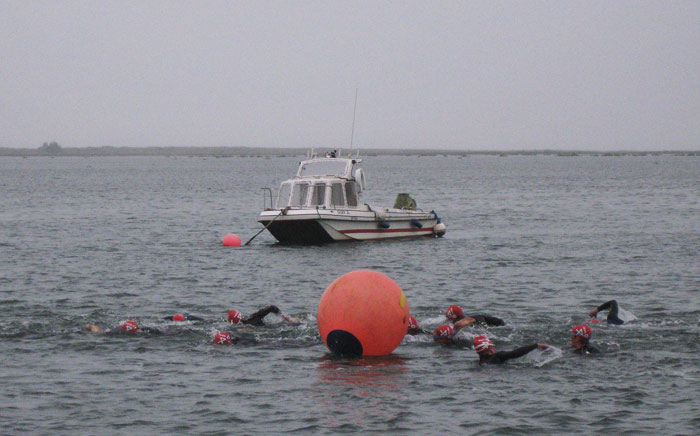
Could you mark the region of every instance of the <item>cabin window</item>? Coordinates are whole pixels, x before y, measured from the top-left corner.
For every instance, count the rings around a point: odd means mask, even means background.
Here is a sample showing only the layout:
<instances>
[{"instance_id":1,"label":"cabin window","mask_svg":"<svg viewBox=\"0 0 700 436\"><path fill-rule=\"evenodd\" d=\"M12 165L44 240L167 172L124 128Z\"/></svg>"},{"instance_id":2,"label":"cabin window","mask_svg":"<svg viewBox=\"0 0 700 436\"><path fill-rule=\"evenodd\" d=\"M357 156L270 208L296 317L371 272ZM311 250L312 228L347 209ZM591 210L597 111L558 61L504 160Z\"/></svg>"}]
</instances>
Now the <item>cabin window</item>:
<instances>
[{"instance_id":1,"label":"cabin window","mask_svg":"<svg viewBox=\"0 0 700 436\"><path fill-rule=\"evenodd\" d=\"M291 188L291 183L283 183L280 188L278 195L276 208L280 209L288 206Z\"/></svg>"},{"instance_id":2,"label":"cabin window","mask_svg":"<svg viewBox=\"0 0 700 436\"><path fill-rule=\"evenodd\" d=\"M314 185L314 189L313 194L311 198L311 206L322 206L325 204L326 186L327 185L320 183Z\"/></svg>"},{"instance_id":3,"label":"cabin window","mask_svg":"<svg viewBox=\"0 0 700 436\"><path fill-rule=\"evenodd\" d=\"M295 207L300 207L306 205L307 195L307 189L310 185L307 183L295 183L292 190L291 199L289 205Z\"/></svg>"},{"instance_id":4,"label":"cabin window","mask_svg":"<svg viewBox=\"0 0 700 436\"><path fill-rule=\"evenodd\" d=\"M347 182L345 185L345 190L347 201L348 206L357 206L358 200L357 194L356 183L354 182Z\"/></svg>"},{"instance_id":5,"label":"cabin window","mask_svg":"<svg viewBox=\"0 0 700 436\"><path fill-rule=\"evenodd\" d=\"M343 195L343 189L341 183L333 183L331 186L331 202L333 206L345 206Z\"/></svg>"}]
</instances>

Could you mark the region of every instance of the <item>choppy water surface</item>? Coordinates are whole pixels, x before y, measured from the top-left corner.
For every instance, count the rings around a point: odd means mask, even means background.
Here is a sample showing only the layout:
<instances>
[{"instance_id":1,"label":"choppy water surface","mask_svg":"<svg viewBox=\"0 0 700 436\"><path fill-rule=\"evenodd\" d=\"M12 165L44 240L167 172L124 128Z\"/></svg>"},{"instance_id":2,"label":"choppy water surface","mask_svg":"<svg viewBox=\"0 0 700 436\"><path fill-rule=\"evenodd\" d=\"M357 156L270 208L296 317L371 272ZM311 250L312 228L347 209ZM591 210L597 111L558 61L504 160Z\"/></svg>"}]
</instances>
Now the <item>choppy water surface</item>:
<instances>
[{"instance_id":1,"label":"choppy water surface","mask_svg":"<svg viewBox=\"0 0 700 436\"><path fill-rule=\"evenodd\" d=\"M255 219L262 204L262 186L276 186L295 171L298 158L0 158L0 346L0 429L2 434L438 434L448 432L512 435L573 434L660 434L692 435L700 433L700 296L700 160L696 157L660 156L633 157L476 156L464 157L367 157L369 188L365 202L390 206L398 192L410 192L420 207L437 210L449 227L445 238L398 242L353 243L307 247L281 247L265 232L244 249L223 248L222 236L233 231L246 240L260 228ZM390 275L405 291L413 313L425 329L435 329L448 305L459 304L468 312L492 314L507 319L507 327L471 330L468 334L487 333L502 350L538 340L562 348L564 356L542 365L536 354L497 367L478 367L474 351L438 347L428 338L408 338L387 358L348 360L332 358L319 339L314 315L322 292L337 276L364 267ZM574 357L569 351L570 326L587 320L588 310L612 297L639 319L620 328L594 324L594 342L609 351L601 358ZM249 313L267 304L276 304L286 313L304 319L298 327L275 322L265 327L230 327L224 320L229 308ZM128 319L163 330L163 334L130 337L83 333L81 326L89 322L108 328ZM210 339L217 328L257 338L257 345L214 346ZM173 325L159 318L183 311L205 317L207 322Z\"/></svg>"}]
</instances>

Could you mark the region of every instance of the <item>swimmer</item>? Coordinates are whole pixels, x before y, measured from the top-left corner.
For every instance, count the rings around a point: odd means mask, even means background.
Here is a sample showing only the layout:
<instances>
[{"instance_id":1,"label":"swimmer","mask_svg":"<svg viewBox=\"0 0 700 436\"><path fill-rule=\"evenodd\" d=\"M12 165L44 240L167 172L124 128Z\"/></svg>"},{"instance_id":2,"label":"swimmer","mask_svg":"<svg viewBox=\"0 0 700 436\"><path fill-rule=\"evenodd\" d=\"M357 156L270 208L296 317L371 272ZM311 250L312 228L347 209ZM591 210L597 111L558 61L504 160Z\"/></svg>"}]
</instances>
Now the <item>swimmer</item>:
<instances>
[{"instance_id":1,"label":"swimmer","mask_svg":"<svg viewBox=\"0 0 700 436\"><path fill-rule=\"evenodd\" d=\"M121 324L118 328L110 329L104 331L104 333L111 334L135 334L140 332L148 334L154 334L159 335L163 333L159 330L151 327L143 327L139 326L137 322L129 320ZM102 333L103 329L96 325L92 324L87 324L83 326L83 330L93 333Z\"/></svg>"},{"instance_id":2,"label":"swimmer","mask_svg":"<svg viewBox=\"0 0 700 436\"><path fill-rule=\"evenodd\" d=\"M448 325L441 325L434 330L433 335L434 342L438 342L444 345L454 345L463 348L471 348L471 343L467 338L455 336L455 331L452 326Z\"/></svg>"},{"instance_id":3,"label":"swimmer","mask_svg":"<svg viewBox=\"0 0 700 436\"><path fill-rule=\"evenodd\" d=\"M592 335L592 330L587 324L580 324L572 328L571 344L574 349L574 353L583 355L587 354L600 353L598 349L589 344L589 341Z\"/></svg>"},{"instance_id":4,"label":"swimmer","mask_svg":"<svg viewBox=\"0 0 700 436\"><path fill-rule=\"evenodd\" d=\"M281 313L279 307L271 305L259 310L246 318L242 314L242 313L236 310L230 310L228 313L228 322L236 324L240 323L258 326L264 325L264 318L270 313L274 313L282 316L285 321L289 323L299 323L300 321L298 318L290 317Z\"/></svg>"},{"instance_id":5,"label":"swimmer","mask_svg":"<svg viewBox=\"0 0 700 436\"><path fill-rule=\"evenodd\" d=\"M242 344L253 344L259 342L252 336L247 336L235 337L230 334L231 333L219 331L215 333L213 339L213 343L220 345L229 345L241 343Z\"/></svg>"},{"instance_id":6,"label":"swimmer","mask_svg":"<svg viewBox=\"0 0 700 436\"><path fill-rule=\"evenodd\" d=\"M538 348L543 351L549 350L550 346L543 343L535 343L517 348L509 351L502 351L496 352L494 343L485 336L479 336L473 339L474 348L477 352L479 356L479 364L502 364L509 360L521 357Z\"/></svg>"},{"instance_id":7,"label":"swimmer","mask_svg":"<svg viewBox=\"0 0 700 436\"><path fill-rule=\"evenodd\" d=\"M463 328L472 325L495 326L504 326L505 322L499 318L487 315L471 315L465 318L462 308L456 305L451 305L446 312L446 316L454 325L455 330L458 331Z\"/></svg>"},{"instance_id":8,"label":"swimmer","mask_svg":"<svg viewBox=\"0 0 700 436\"><path fill-rule=\"evenodd\" d=\"M589 316L593 318L597 316L598 312L604 310L608 310L607 321L609 324L620 325L624 324L624 321L618 317L619 309L618 303L614 300L610 300L593 309L589 312Z\"/></svg>"},{"instance_id":9,"label":"swimmer","mask_svg":"<svg viewBox=\"0 0 700 436\"><path fill-rule=\"evenodd\" d=\"M184 314L178 314L171 316L167 316L162 319L166 320L179 322L184 321L204 321L204 319L200 317L194 316L186 313Z\"/></svg>"},{"instance_id":10,"label":"swimmer","mask_svg":"<svg viewBox=\"0 0 700 436\"><path fill-rule=\"evenodd\" d=\"M405 333L409 335L430 334L429 332L424 330L420 328L416 319L414 316L409 316L407 333Z\"/></svg>"}]
</instances>

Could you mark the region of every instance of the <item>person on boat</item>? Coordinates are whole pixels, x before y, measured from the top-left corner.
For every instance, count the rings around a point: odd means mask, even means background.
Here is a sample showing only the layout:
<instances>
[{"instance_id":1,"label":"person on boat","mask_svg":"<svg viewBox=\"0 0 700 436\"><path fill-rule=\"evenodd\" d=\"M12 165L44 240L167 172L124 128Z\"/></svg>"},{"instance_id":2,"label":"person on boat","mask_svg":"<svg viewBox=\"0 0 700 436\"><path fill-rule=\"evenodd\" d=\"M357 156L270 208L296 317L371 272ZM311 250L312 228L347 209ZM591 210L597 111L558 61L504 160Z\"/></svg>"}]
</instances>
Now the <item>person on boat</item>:
<instances>
[{"instance_id":1,"label":"person on boat","mask_svg":"<svg viewBox=\"0 0 700 436\"><path fill-rule=\"evenodd\" d=\"M550 347L549 345L542 343L535 343L517 348L509 351L502 351L496 352L495 346L493 342L485 336L479 336L474 338L473 343L474 348L479 356L479 364L503 364L509 360L521 357L536 349L547 351Z\"/></svg>"},{"instance_id":2,"label":"person on boat","mask_svg":"<svg viewBox=\"0 0 700 436\"><path fill-rule=\"evenodd\" d=\"M624 324L623 320L619 318L619 308L618 303L614 300L610 300L593 309L589 313L589 317L596 318L599 311L608 310L607 321L609 324L620 325Z\"/></svg>"},{"instance_id":3,"label":"person on boat","mask_svg":"<svg viewBox=\"0 0 700 436\"><path fill-rule=\"evenodd\" d=\"M458 331L463 328L471 325L492 326L504 326L505 322L501 319L493 316L477 314L475 315L465 316L461 307L457 305L451 305L446 312L446 316L450 322L452 322L456 331Z\"/></svg>"},{"instance_id":4,"label":"person on boat","mask_svg":"<svg viewBox=\"0 0 700 436\"><path fill-rule=\"evenodd\" d=\"M572 327L571 338L571 344L574 349L574 353L583 355L600 353L599 349L589 344L589 341L592 336L592 330L587 324L582 324Z\"/></svg>"},{"instance_id":5,"label":"person on boat","mask_svg":"<svg viewBox=\"0 0 700 436\"><path fill-rule=\"evenodd\" d=\"M456 336L455 331L453 327L449 325L441 325L436 328L433 332L433 337L434 341L444 345L452 346L456 346L462 348L471 348L471 343L469 339L460 336Z\"/></svg>"},{"instance_id":6,"label":"person on boat","mask_svg":"<svg viewBox=\"0 0 700 436\"><path fill-rule=\"evenodd\" d=\"M162 319L172 321L178 322L187 321L204 321L204 319L203 318L192 315L185 313L183 314L176 314L171 316L167 316Z\"/></svg>"},{"instance_id":7,"label":"person on boat","mask_svg":"<svg viewBox=\"0 0 700 436\"><path fill-rule=\"evenodd\" d=\"M280 315L287 323L299 323L300 321L298 318L290 317L282 313L278 307L274 305L270 305L261 309L247 317L244 317L242 313L236 310L230 310L228 313L228 322L235 324L241 323L256 326L260 326L264 325L264 319L268 314L272 313Z\"/></svg>"},{"instance_id":8,"label":"person on boat","mask_svg":"<svg viewBox=\"0 0 700 436\"><path fill-rule=\"evenodd\" d=\"M409 316L407 334L409 335L430 334L428 331L426 331L419 327L419 325L415 317L413 316Z\"/></svg>"}]
</instances>

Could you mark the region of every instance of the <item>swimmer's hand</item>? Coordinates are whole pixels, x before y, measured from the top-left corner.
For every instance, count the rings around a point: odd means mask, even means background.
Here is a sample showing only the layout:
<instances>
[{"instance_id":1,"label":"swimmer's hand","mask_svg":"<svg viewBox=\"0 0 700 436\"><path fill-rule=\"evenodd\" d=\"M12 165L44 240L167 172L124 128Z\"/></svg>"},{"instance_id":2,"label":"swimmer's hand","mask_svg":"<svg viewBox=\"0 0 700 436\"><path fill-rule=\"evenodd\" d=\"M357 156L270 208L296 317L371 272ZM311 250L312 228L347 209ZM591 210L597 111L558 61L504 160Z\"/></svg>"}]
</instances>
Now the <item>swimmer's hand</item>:
<instances>
[{"instance_id":1,"label":"swimmer's hand","mask_svg":"<svg viewBox=\"0 0 700 436\"><path fill-rule=\"evenodd\" d=\"M547 344L541 343L537 343L537 345L538 349L544 352L548 352L551 350L551 346Z\"/></svg>"},{"instance_id":2,"label":"swimmer's hand","mask_svg":"<svg viewBox=\"0 0 700 436\"><path fill-rule=\"evenodd\" d=\"M589 312L589 316L593 318L595 318L597 316L598 310L596 307Z\"/></svg>"},{"instance_id":3,"label":"swimmer's hand","mask_svg":"<svg viewBox=\"0 0 700 436\"><path fill-rule=\"evenodd\" d=\"M283 315L284 320L289 323L293 323L297 324L302 322L301 321L300 318L292 317L285 315Z\"/></svg>"}]
</instances>

